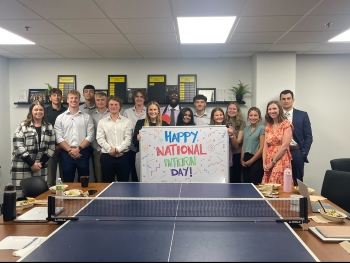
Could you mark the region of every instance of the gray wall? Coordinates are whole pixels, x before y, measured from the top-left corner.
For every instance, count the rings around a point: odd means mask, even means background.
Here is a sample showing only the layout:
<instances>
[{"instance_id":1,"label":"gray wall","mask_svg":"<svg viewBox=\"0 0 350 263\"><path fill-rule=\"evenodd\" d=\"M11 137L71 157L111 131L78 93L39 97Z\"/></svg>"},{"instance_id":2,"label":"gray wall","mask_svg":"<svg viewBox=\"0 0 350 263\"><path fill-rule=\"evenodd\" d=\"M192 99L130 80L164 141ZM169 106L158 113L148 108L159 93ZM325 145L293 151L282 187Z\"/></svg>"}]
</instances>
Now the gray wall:
<instances>
[{"instance_id":1,"label":"gray wall","mask_svg":"<svg viewBox=\"0 0 350 263\"><path fill-rule=\"evenodd\" d=\"M4 76L8 75L9 85L0 85L4 95L10 93L7 106L1 105L3 113L10 111L11 119L1 123L9 123L9 129L1 138L6 144L11 144L13 131L25 117L28 111L28 105L13 105L18 99L20 90L26 90L36 88L46 89L45 83L49 83L53 86L57 87L57 75L77 75L77 88L80 92L86 84L92 84L98 89L106 89L108 82L107 76L114 74L127 74L129 88L146 88L148 74L166 74L168 85L177 84L177 74L197 74L199 88L208 88L227 89L237 84L239 79L254 90L254 79L252 75L257 74L252 58L221 58L219 59L120 59L42 59L9 59L8 74L1 72ZM346 71L350 65L349 56L341 55L319 55L305 56L297 56L296 63L296 70L295 107L302 110L308 111L313 128L314 140L309 157L310 163L306 165L305 174L305 182L311 187L320 192L325 170L330 169L329 160L340 157L349 157L349 143L345 134L350 127L345 110L350 92L347 86L349 82L349 75ZM242 108L245 119L247 111L252 105L253 98L258 95L253 93L251 97L248 93L243 99L247 102ZM9 171L11 150L9 146L7 150L0 151L0 161L6 160L8 172ZM285 87L281 82L278 88L270 94L271 100L278 98L279 93ZM9 181L10 175L2 169L3 181ZM0 65L6 68L7 62L3 58ZM265 107L261 107L261 111L265 116ZM225 109L227 105L218 105ZM125 105L123 110L131 106ZM272 77L271 84L275 81ZM5 187L2 183L1 188Z\"/></svg>"}]
</instances>

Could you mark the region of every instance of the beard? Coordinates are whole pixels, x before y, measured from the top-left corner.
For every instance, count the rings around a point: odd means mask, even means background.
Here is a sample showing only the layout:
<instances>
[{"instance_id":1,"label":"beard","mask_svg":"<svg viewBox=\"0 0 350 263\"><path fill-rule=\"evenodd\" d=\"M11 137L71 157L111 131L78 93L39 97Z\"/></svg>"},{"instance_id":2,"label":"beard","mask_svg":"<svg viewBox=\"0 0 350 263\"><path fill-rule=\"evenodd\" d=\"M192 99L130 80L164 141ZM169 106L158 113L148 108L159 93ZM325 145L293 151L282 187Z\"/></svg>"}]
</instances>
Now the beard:
<instances>
[{"instance_id":1,"label":"beard","mask_svg":"<svg viewBox=\"0 0 350 263\"><path fill-rule=\"evenodd\" d=\"M172 100L174 99L170 100L170 101L169 105L173 108L175 108L178 104L179 103L178 100Z\"/></svg>"}]
</instances>

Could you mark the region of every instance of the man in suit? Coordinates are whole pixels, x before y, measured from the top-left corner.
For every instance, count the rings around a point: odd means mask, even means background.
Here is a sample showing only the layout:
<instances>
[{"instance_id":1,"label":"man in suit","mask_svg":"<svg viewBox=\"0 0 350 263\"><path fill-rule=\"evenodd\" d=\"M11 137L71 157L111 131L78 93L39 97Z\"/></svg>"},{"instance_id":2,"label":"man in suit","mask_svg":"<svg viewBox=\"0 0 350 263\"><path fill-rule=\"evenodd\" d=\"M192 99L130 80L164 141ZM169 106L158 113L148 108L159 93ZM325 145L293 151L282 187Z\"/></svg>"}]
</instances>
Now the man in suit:
<instances>
[{"instance_id":1,"label":"man in suit","mask_svg":"<svg viewBox=\"0 0 350 263\"><path fill-rule=\"evenodd\" d=\"M169 93L169 105L165 107L160 108L160 109L162 116L162 120L163 120L169 123L170 126L174 126L176 125L178 116L181 109L181 108L179 105L179 93L176 91L174 90ZM173 118L172 116L173 113Z\"/></svg>"},{"instance_id":2,"label":"man in suit","mask_svg":"<svg viewBox=\"0 0 350 263\"><path fill-rule=\"evenodd\" d=\"M313 139L311 125L308 114L306 112L293 108L294 99L294 95L292 91L288 90L285 90L280 93L280 102L284 110L284 112L289 121L291 121L294 127L292 140L290 144L290 151L292 155L292 169L294 185L298 185L296 179L303 181L304 171L304 162L308 163L307 156L310 150Z\"/></svg>"}]
</instances>

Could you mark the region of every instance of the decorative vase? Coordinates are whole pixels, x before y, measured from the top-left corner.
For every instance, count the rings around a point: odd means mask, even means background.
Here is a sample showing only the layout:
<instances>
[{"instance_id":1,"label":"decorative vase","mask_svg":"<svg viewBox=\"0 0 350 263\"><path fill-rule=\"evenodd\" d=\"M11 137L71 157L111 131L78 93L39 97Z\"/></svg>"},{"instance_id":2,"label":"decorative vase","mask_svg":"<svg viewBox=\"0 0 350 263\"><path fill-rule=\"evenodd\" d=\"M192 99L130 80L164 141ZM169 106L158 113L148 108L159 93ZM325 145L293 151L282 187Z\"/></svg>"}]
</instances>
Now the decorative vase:
<instances>
[{"instance_id":1,"label":"decorative vase","mask_svg":"<svg viewBox=\"0 0 350 263\"><path fill-rule=\"evenodd\" d=\"M236 101L242 101L243 97L243 95L241 94L236 94Z\"/></svg>"}]
</instances>

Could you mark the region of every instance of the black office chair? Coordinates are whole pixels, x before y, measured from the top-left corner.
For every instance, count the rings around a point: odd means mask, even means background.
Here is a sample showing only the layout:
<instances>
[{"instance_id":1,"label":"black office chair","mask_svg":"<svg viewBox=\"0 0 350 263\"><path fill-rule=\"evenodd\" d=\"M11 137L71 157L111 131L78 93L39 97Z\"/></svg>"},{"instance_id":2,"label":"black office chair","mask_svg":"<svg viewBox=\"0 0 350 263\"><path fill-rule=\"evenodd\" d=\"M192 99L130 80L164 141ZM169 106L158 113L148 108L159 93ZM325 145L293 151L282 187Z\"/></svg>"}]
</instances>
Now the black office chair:
<instances>
[{"instance_id":1,"label":"black office chair","mask_svg":"<svg viewBox=\"0 0 350 263\"><path fill-rule=\"evenodd\" d=\"M20 185L22 189L23 195L23 197L32 197L34 198L41 194L45 192L49 189L46 181L40 176L33 176L35 177L26 178L22 180L21 179Z\"/></svg>"},{"instance_id":2,"label":"black office chair","mask_svg":"<svg viewBox=\"0 0 350 263\"><path fill-rule=\"evenodd\" d=\"M323 182L321 191L321 195L325 197L329 200L335 204L350 213L350 192L349 188L350 184L350 172L339 171L333 170L327 170L325 174Z\"/></svg>"},{"instance_id":3,"label":"black office chair","mask_svg":"<svg viewBox=\"0 0 350 263\"><path fill-rule=\"evenodd\" d=\"M350 158L340 158L338 159L334 159L330 161L331 169L334 170L348 172L350 172Z\"/></svg>"}]
</instances>

